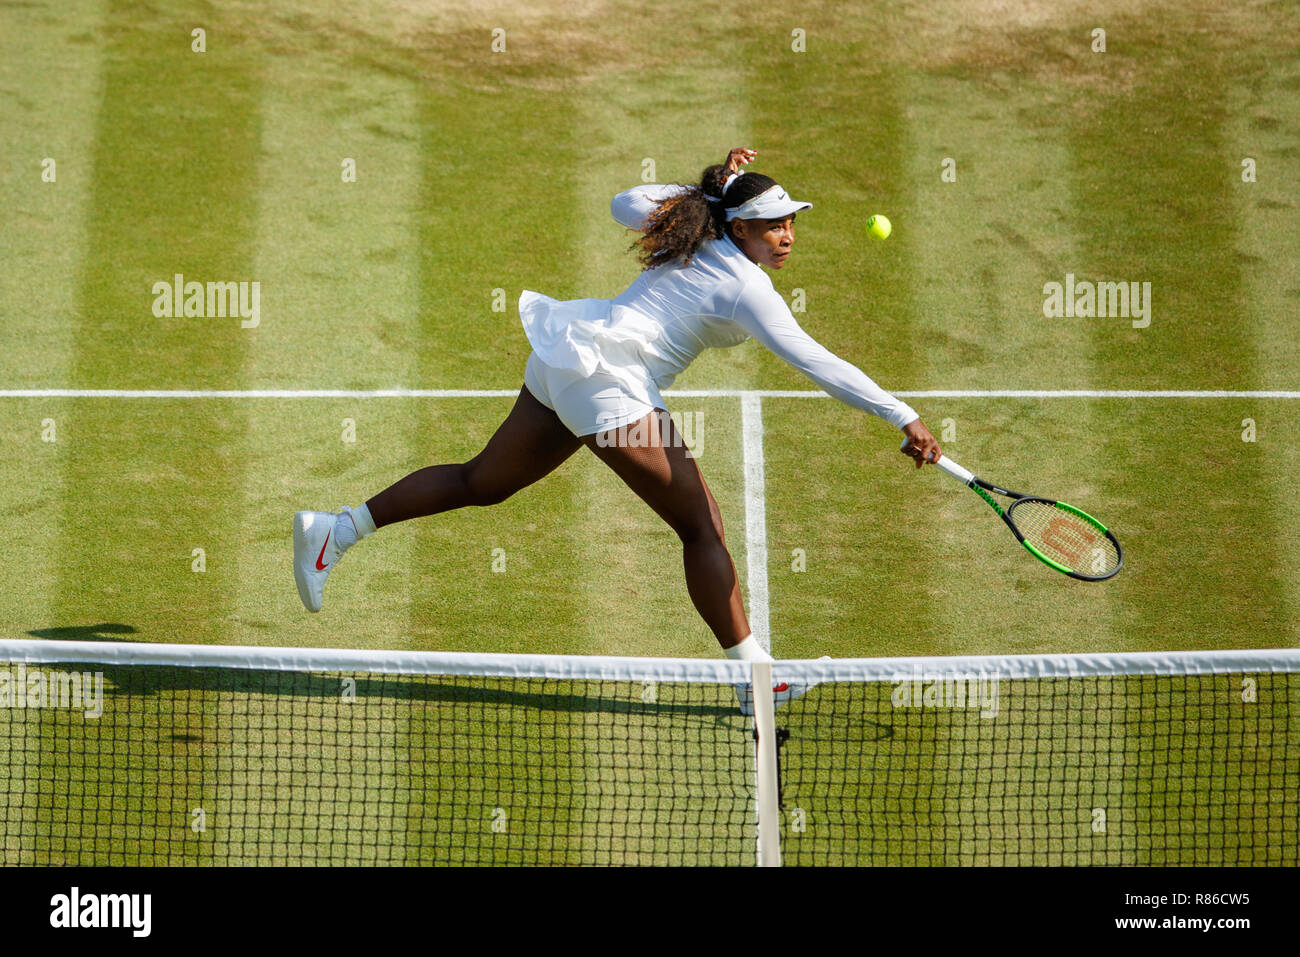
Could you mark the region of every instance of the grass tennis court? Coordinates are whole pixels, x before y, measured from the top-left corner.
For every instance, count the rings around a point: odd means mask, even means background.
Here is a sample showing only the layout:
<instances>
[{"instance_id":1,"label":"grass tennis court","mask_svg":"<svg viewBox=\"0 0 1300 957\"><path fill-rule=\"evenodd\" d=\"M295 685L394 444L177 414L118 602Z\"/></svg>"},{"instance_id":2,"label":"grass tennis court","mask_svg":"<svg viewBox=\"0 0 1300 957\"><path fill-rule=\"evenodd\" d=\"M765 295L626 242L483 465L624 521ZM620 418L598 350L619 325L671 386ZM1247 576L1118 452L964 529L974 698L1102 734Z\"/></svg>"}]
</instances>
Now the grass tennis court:
<instances>
[{"instance_id":1,"label":"grass tennis court","mask_svg":"<svg viewBox=\"0 0 1300 957\"><path fill-rule=\"evenodd\" d=\"M715 658L718 648L687 600L677 536L586 451L506 503L387 529L356 550L330 580L322 614L304 613L293 588L288 525L294 510L356 504L416 467L472 457L510 409L512 398L217 398L212 390L519 390L528 349L514 306L525 287L560 298L615 296L638 269L607 203L654 165L654 181L691 180L736 144L759 149L756 166L810 201L790 264L773 279L809 333L895 392L959 391L960 396L908 398L954 458L1012 487L1058 495L1101 516L1125 544L1126 570L1101 586L1065 580L1030 560L974 498L900 456L892 429L828 398L762 399L766 564L773 654L790 658L1291 648L1300 636L1300 428L1296 396L980 398L982 390L1295 390L1300 379L1300 236L1294 224L1300 165L1300 14L1285 5L980 3L809 5L779 14L629 3L456 4L141 4L80 1L7 7L0 15L0 140L8 146L0 191L0 512L10 519L0 558L0 638ZM744 589L748 557L741 399L668 395L671 410L694 417L703 472L719 504ZM704 355L674 385L679 390L808 390L812 385L754 342ZM260 320L155 317L152 286L173 278L261 284ZM1151 319L1044 317L1044 285L1066 279L1151 283ZM132 778L140 790L215 767L212 713L190 739L139 745L176 763ZM18 395L17 390L199 390L187 398ZM878 211L895 224L888 242L869 242L861 224ZM89 787L72 781L43 802L84 801ZM403 749L419 753L424 730L392 727ZM5 863L39 862L9 843ZM195 27L206 30L206 53L191 50ZM506 52L492 53L493 29L505 30Z\"/></svg>"}]
</instances>

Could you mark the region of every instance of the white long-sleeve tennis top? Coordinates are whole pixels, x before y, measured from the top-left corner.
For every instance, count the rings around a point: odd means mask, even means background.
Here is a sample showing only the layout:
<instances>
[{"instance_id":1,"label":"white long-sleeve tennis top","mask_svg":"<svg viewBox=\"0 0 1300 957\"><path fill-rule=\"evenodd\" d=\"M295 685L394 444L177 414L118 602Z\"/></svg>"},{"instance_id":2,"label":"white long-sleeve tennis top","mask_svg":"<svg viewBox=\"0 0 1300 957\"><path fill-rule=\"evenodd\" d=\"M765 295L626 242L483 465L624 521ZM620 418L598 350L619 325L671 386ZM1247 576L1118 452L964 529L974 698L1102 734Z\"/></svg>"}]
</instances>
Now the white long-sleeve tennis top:
<instances>
[{"instance_id":1,"label":"white long-sleeve tennis top","mask_svg":"<svg viewBox=\"0 0 1300 957\"><path fill-rule=\"evenodd\" d=\"M677 261L646 270L615 300L579 300L563 303L526 291L519 301L525 332L543 360L589 373L596 367L628 376L627 367L640 364L658 389L665 389L704 349L733 347L752 337L800 371L830 395L901 428L919 417L908 405L882 389L860 369L826 349L802 329L762 268L751 261L729 237L703 241L688 266ZM620 224L640 231L658 204L685 187L647 184L615 195L610 210Z\"/></svg>"}]
</instances>

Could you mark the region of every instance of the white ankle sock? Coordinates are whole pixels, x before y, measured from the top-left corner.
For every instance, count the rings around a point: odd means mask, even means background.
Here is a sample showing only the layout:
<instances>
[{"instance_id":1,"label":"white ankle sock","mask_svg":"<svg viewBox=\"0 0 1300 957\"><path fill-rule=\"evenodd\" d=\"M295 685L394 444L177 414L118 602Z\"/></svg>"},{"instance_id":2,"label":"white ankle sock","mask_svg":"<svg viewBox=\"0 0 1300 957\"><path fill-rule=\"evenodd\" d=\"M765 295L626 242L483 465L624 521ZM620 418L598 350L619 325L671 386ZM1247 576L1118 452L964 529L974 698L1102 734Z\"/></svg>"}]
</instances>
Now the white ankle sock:
<instances>
[{"instance_id":1,"label":"white ankle sock","mask_svg":"<svg viewBox=\"0 0 1300 957\"><path fill-rule=\"evenodd\" d=\"M367 507L364 504L355 509L347 509L337 516L334 528L334 534L335 540L340 549L340 553L346 550L362 538L374 533L376 529Z\"/></svg>"},{"instance_id":2,"label":"white ankle sock","mask_svg":"<svg viewBox=\"0 0 1300 957\"><path fill-rule=\"evenodd\" d=\"M350 510L354 521L358 538L365 538L372 534L377 530L374 522L367 505L363 504Z\"/></svg>"},{"instance_id":3,"label":"white ankle sock","mask_svg":"<svg viewBox=\"0 0 1300 957\"><path fill-rule=\"evenodd\" d=\"M724 649L724 654L727 658L735 660L772 660L770 655L762 648L751 634L736 645Z\"/></svg>"}]
</instances>

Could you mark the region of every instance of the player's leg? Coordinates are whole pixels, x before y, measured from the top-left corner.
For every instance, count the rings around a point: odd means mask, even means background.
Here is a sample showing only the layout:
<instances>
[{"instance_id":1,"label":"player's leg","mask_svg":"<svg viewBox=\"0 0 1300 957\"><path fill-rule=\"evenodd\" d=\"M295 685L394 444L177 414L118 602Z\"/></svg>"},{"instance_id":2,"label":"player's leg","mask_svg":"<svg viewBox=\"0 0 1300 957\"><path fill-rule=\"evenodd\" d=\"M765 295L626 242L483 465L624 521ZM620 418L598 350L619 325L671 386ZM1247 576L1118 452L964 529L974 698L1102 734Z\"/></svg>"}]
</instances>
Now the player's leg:
<instances>
[{"instance_id":1,"label":"player's leg","mask_svg":"<svg viewBox=\"0 0 1300 957\"><path fill-rule=\"evenodd\" d=\"M688 590L696 608L730 658L769 658L752 636L744 610L735 567L725 543L720 512L696 462L686 448L665 410L657 409L632 425L584 437L582 441L675 530L681 540ZM772 688L774 704L782 705L805 695L810 684L780 682ZM753 693L748 681L736 684L737 698L742 714L753 714Z\"/></svg>"},{"instance_id":2,"label":"player's leg","mask_svg":"<svg viewBox=\"0 0 1300 957\"><path fill-rule=\"evenodd\" d=\"M750 635L735 567L725 543L720 512L699 468L665 410L656 409L637 422L614 430L586 436L581 440L671 527L681 539L688 591L696 609L724 649L732 648Z\"/></svg>"},{"instance_id":3,"label":"player's leg","mask_svg":"<svg viewBox=\"0 0 1300 957\"><path fill-rule=\"evenodd\" d=\"M294 520L294 572L300 596L307 610L320 611L325 580L342 553L359 539L388 524L467 506L493 505L545 476L569 458L582 444L551 409L541 403L525 385L509 415L479 454L467 462L426 467L410 474L357 509L346 509L336 514L313 511L298 512Z\"/></svg>"},{"instance_id":4,"label":"player's leg","mask_svg":"<svg viewBox=\"0 0 1300 957\"><path fill-rule=\"evenodd\" d=\"M560 420L554 411L544 405L524 387L511 412L479 454L465 463L429 466L412 473L370 499L366 504L376 528L465 506L485 506L498 503L547 475L571 456L582 443Z\"/></svg>"}]
</instances>

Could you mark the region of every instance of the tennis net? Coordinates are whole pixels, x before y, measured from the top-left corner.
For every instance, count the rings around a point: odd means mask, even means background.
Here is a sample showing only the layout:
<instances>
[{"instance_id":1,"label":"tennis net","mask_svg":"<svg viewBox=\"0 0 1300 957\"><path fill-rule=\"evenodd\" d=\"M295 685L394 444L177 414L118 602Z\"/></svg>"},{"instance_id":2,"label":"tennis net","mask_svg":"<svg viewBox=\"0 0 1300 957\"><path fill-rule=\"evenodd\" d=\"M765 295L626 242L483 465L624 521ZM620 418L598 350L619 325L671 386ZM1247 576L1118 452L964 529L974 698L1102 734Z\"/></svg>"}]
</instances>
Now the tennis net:
<instances>
[{"instance_id":1,"label":"tennis net","mask_svg":"<svg viewBox=\"0 0 1300 957\"><path fill-rule=\"evenodd\" d=\"M32 865L345 864L754 864L763 781L773 786L779 806L766 836L786 864L1296 864L1300 818L1300 651L776 662L772 680L810 689L800 699L779 706L761 741L775 744L775 767L761 759L755 720L737 707L736 687L750 681L750 664L730 661L216 647L95 642L0 641L0 861Z\"/></svg>"}]
</instances>

